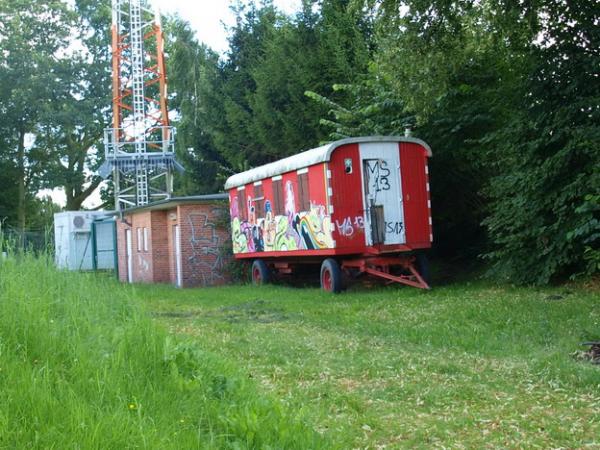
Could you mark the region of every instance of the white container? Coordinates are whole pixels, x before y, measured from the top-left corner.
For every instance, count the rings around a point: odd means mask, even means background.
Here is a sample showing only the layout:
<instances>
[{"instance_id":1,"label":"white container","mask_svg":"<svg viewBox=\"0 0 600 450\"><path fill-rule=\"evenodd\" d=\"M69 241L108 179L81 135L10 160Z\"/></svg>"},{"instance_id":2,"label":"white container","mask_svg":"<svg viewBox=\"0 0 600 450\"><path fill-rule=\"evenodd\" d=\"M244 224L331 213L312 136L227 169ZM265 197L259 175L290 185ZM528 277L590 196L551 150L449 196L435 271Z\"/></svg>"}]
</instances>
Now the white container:
<instances>
[{"instance_id":1,"label":"white container","mask_svg":"<svg viewBox=\"0 0 600 450\"><path fill-rule=\"evenodd\" d=\"M70 212L56 213L54 217L55 251L55 262L58 268L73 270L93 270L93 251L91 225L94 220L105 218L111 215L111 212L103 211L68 211Z\"/></svg>"}]
</instances>

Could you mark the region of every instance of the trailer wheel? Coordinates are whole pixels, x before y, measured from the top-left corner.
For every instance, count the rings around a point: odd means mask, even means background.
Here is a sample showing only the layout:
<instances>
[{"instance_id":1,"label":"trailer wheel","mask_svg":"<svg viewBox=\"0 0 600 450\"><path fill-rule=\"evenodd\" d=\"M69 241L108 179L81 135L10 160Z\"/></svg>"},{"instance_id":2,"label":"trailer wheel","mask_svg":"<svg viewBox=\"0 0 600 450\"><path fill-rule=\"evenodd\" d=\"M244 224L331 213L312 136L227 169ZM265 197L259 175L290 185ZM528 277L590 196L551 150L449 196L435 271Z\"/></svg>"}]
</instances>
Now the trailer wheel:
<instances>
[{"instance_id":1,"label":"trailer wheel","mask_svg":"<svg viewBox=\"0 0 600 450\"><path fill-rule=\"evenodd\" d=\"M252 283L255 285L260 285L264 284L269 283L270 279L270 271L267 265L264 261L260 259L253 260L252 269Z\"/></svg>"},{"instance_id":2,"label":"trailer wheel","mask_svg":"<svg viewBox=\"0 0 600 450\"><path fill-rule=\"evenodd\" d=\"M333 259L329 258L324 260L321 266L320 277L321 284L321 288L325 291L333 293L338 293L342 290L343 286L342 273L339 264Z\"/></svg>"}]
</instances>

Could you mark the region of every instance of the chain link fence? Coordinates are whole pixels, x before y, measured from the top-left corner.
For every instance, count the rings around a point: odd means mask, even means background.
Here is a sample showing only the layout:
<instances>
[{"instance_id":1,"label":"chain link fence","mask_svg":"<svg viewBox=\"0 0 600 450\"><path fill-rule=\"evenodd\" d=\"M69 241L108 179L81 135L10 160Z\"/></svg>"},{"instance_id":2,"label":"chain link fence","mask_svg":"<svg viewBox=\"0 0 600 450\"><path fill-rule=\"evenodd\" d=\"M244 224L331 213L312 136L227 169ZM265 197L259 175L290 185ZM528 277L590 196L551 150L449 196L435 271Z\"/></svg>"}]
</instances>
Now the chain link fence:
<instances>
[{"instance_id":1,"label":"chain link fence","mask_svg":"<svg viewBox=\"0 0 600 450\"><path fill-rule=\"evenodd\" d=\"M27 251L39 254L43 253L54 254L54 238L52 228L44 229L33 229L21 230L11 226L4 225L0 227L0 249L4 255L8 252L18 252Z\"/></svg>"}]
</instances>

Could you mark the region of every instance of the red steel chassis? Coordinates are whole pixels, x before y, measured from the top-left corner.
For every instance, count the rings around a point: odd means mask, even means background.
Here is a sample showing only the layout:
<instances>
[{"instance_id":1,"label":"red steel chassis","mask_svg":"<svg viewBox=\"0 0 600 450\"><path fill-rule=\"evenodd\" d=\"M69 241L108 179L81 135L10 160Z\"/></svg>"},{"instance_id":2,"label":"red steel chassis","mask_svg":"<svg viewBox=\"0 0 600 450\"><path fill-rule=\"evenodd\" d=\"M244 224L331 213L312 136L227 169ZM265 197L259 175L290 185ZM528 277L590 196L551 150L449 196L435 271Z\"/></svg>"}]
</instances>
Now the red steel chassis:
<instances>
[{"instance_id":1,"label":"red steel chassis","mask_svg":"<svg viewBox=\"0 0 600 450\"><path fill-rule=\"evenodd\" d=\"M340 268L348 274L351 270L356 270L360 274L366 274L386 280L389 283L398 283L417 288L424 289L431 289L428 284L419 273L415 267L415 256L411 255L398 255L394 256L366 256L338 258ZM299 258L296 260L290 259L260 258L257 253L257 259L262 259L275 271L281 274L292 274L295 267L301 265L309 263L319 263L318 259L311 259ZM392 268L401 267L407 274L396 275L392 273Z\"/></svg>"},{"instance_id":2,"label":"red steel chassis","mask_svg":"<svg viewBox=\"0 0 600 450\"><path fill-rule=\"evenodd\" d=\"M417 271L414 265L415 256L403 255L402 256L390 257L377 256L371 257L363 257L355 259L343 260L341 264L342 269L346 269L351 268L358 269L360 273L364 273L387 280L390 282L395 282L422 289L431 289L428 284ZM410 275L392 275L390 268L399 266L408 271Z\"/></svg>"},{"instance_id":3,"label":"red steel chassis","mask_svg":"<svg viewBox=\"0 0 600 450\"><path fill-rule=\"evenodd\" d=\"M338 262L341 270L347 273L357 270L359 274L366 274L385 280L389 283L398 283L421 289L430 289L429 285L415 267L416 256L409 253L430 248L427 244L408 246L402 244L398 245L379 245L341 249L307 250L297 250L288 255L282 252L257 252L234 255L236 259L249 261L260 259L280 274L292 274L295 267L305 264L320 264L326 258L332 258ZM399 275L393 274L393 268L401 268L406 273Z\"/></svg>"}]
</instances>

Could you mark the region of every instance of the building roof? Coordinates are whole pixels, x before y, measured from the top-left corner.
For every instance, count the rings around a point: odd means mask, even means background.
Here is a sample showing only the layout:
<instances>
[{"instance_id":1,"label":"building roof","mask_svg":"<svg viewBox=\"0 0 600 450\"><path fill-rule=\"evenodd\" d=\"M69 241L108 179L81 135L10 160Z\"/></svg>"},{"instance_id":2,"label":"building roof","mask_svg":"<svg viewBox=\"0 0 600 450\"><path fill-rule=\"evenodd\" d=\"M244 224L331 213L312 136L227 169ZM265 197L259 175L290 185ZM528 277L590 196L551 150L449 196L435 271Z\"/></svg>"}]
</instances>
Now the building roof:
<instances>
[{"instance_id":1,"label":"building roof","mask_svg":"<svg viewBox=\"0 0 600 450\"><path fill-rule=\"evenodd\" d=\"M404 142L415 143L421 145L426 149L428 156L432 155L431 147L422 140L410 137L392 136L372 136L368 137L359 137L340 140L298 154L231 176L227 181L225 185L226 190L271 177L295 170L301 169L307 167L323 162L329 161L332 153L338 147L348 144L372 142Z\"/></svg>"},{"instance_id":2,"label":"building roof","mask_svg":"<svg viewBox=\"0 0 600 450\"><path fill-rule=\"evenodd\" d=\"M180 197L172 197L172 198L155 202L145 205L132 207L119 212L115 212L114 214L121 214L126 215L139 212L146 211L164 210L171 209L179 205L184 204L211 203L211 202L228 200L229 196L225 193L220 193L218 194L213 194L192 196Z\"/></svg>"}]
</instances>

